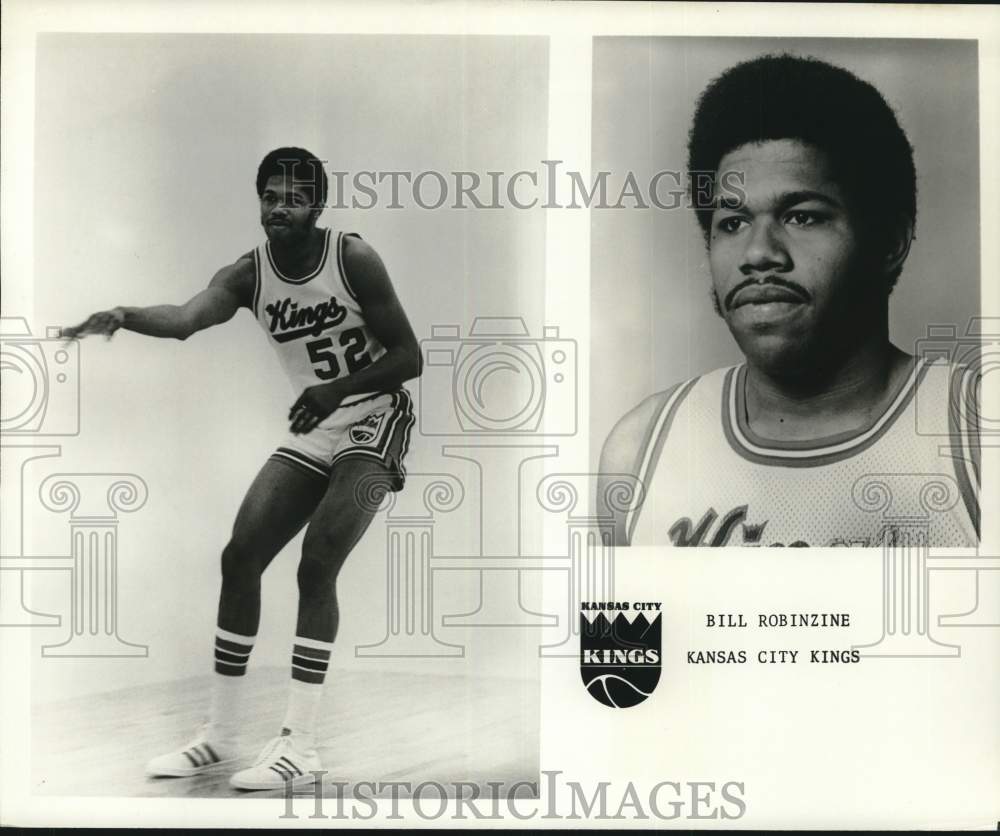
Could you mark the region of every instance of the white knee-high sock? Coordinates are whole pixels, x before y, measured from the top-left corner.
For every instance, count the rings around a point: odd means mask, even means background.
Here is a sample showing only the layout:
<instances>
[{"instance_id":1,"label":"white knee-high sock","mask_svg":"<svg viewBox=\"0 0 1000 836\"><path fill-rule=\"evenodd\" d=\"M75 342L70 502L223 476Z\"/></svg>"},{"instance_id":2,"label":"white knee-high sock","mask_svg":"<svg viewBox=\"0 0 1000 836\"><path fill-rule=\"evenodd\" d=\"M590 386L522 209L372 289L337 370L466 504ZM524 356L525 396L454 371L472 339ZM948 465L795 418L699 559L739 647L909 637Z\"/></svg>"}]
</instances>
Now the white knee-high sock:
<instances>
[{"instance_id":1,"label":"white knee-high sock","mask_svg":"<svg viewBox=\"0 0 1000 836\"><path fill-rule=\"evenodd\" d=\"M241 719L239 709L244 687L244 679L249 659L255 640L255 636L245 636L217 628L215 637L214 668L209 719L210 736L226 740L237 737Z\"/></svg>"},{"instance_id":2,"label":"white knee-high sock","mask_svg":"<svg viewBox=\"0 0 1000 836\"><path fill-rule=\"evenodd\" d=\"M296 636L293 648L289 697L283 728L294 734L314 735L318 712L322 695L323 685L328 667L333 643Z\"/></svg>"}]
</instances>

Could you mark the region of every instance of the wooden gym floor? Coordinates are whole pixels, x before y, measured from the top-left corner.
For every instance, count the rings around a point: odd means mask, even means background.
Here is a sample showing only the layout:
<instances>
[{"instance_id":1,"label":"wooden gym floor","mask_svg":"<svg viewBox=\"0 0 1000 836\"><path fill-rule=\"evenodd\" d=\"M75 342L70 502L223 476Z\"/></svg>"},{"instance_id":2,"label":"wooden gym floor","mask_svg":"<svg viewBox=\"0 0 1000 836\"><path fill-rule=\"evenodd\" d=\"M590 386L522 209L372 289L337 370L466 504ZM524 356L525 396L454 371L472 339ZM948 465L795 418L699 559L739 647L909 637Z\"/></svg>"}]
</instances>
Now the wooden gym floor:
<instances>
[{"instance_id":1,"label":"wooden gym floor","mask_svg":"<svg viewBox=\"0 0 1000 836\"><path fill-rule=\"evenodd\" d=\"M538 685L523 680L361 670L356 667L328 672L317 735L321 763L328 773L324 783L406 781L413 785L432 780L448 787L457 781L477 783L485 796L493 795L486 782L537 781L539 768ZM157 797L280 797L281 791L245 793L228 787L229 774L250 764L264 743L280 730L289 678L287 668L258 668L247 673L245 749L241 760L215 773L188 778L147 778L143 768L149 758L178 748L190 740L208 708L210 675L41 705L33 709L32 792L38 795ZM338 791L331 784L323 795L332 796Z\"/></svg>"}]
</instances>

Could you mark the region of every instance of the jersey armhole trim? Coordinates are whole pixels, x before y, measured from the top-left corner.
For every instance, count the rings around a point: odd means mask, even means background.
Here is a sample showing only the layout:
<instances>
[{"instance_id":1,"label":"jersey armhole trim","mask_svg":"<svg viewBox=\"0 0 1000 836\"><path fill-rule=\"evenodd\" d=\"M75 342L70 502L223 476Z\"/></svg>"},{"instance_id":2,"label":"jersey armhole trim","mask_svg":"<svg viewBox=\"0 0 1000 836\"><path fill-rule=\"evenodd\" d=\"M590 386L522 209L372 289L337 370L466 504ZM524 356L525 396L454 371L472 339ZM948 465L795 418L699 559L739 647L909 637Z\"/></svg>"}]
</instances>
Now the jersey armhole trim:
<instances>
[{"instance_id":1,"label":"jersey armhole trim","mask_svg":"<svg viewBox=\"0 0 1000 836\"><path fill-rule=\"evenodd\" d=\"M638 481L637 489L625 515L625 545L630 545L633 537L643 502L649 497L647 489L657 465L673 421L680 406L700 378L700 376L678 384L662 393L663 403L654 413L646 428L643 440L638 450L632 470Z\"/></svg>"},{"instance_id":2,"label":"jersey armhole trim","mask_svg":"<svg viewBox=\"0 0 1000 836\"><path fill-rule=\"evenodd\" d=\"M252 258L255 276L254 283L254 289L252 299L251 310L256 318L258 315L258 307L261 290L262 281L260 260L258 252L256 249L252 251Z\"/></svg>"},{"instance_id":3,"label":"jersey armhole trim","mask_svg":"<svg viewBox=\"0 0 1000 836\"><path fill-rule=\"evenodd\" d=\"M354 301L360 303L357 294L352 286L347 274L344 256L344 245L346 237L353 237L362 240L360 235L356 233L342 233L338 233L337 250L338 269L339 269L342 284Z\"/></svg>"},{"instance_id":4,"label":"jersey armhole trim","mask_svg":"<svg viewBox=\"0 0 1000 836\"><path fill-rule=\"evenodd\" d=\"M950 441L949 449L956 478L965 507L978 539L980 535L980 510L978 496L980 476L978 412L975 400L977 383L977 376L975 370L957 366L952 372L949 384L949 401L948 418Z\"/></svg>"}]
</instances>

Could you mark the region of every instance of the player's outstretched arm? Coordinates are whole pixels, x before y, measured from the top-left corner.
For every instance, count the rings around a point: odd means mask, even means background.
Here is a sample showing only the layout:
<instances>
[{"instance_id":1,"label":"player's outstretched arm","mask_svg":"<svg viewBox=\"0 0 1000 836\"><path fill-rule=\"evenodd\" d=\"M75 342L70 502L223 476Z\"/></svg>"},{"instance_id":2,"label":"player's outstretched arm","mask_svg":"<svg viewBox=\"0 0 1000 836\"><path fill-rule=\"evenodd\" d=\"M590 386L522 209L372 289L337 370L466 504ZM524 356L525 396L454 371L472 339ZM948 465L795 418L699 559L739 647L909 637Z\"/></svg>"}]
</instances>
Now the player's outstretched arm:
<instances>
[{"instance_id":1,"label":"player's outstretched arm","mask_svg":"<svg viewBox=\"0 0 1000 836\"><path fill-rule=\"evenodd\" d=\"M377 391L391 391L407 380L419 376L422 370L422 359L418 343L409 321L399 301L382 260L370 245L358 238L349 237L344 240L344 271L362 309L364 320L387 352L369 365L345 377L307 389L293 405L289 415L292 432L307 433L335 409L345 397L353 394Z\"/></svg>"},{"instance_id":2,"label":"player's outstretched arm","mask_svg":"<svg viewBox=\"0 0 1000 836\"><path fill-rule=\"evenodd\" d=\"M61 336L65 338L77 338L92 334L102 334L109 338L121 328L150 336L184 340L196 332L231 319L240 306L250 306L255 278L252 260L243 258L218 271L207 288L182 305L160 305L145 307L119 307L93 314L80 325L61 329Z\"/></svg>"}]
</instances>

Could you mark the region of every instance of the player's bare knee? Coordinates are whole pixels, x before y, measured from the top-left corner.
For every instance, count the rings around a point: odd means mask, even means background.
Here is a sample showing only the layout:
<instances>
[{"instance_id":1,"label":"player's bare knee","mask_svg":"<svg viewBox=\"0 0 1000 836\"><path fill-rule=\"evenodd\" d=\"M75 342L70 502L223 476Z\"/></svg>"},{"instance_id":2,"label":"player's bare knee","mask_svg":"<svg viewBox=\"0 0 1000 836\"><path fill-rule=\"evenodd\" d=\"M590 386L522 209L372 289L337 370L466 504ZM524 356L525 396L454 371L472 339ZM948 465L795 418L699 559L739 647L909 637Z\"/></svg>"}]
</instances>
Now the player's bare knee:
<instances>
[{"instance_id":1,"label":"player's bare knee","mask_svg":"<svg viewBox=\"0 0 1000 836\"><path fill-rule=\"evenodd\" d=\"M249 547L241 544L235 540L231 540L222 551L221 560L221 571L224 583L258 583L262 573L261 562Z\"/></svg>"},{"instance_id":2,"label":"player's bare knee","mask_svg":"<svg viewBox=\"0 0 1000 836\"><path fill-rule=\"evenodd\" d=\"M297 570L297 581L300 594L311 595L321 594L332 590L335 584L337 572L340 562L330 552L324 557L318 554L311 554L304 553Z\"/></svg>"},{"instance_id":3,"label":"player's bare knee","mask_svg":"<svg viewBox=\"0 0 1000 836\"><path fill-rule=\"evenodd\" d=\"M320 519L314 519L306 529L303 541L303 559L339 560L345 557L353 538L352 534L355 524L350 509L346 509Z\"/></svg>"}]
</instances>

